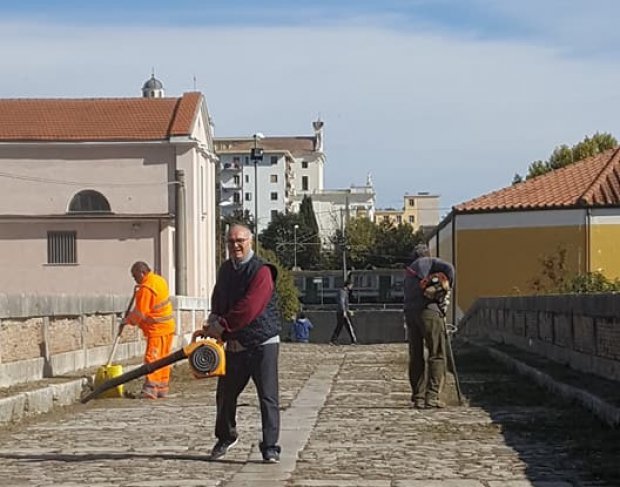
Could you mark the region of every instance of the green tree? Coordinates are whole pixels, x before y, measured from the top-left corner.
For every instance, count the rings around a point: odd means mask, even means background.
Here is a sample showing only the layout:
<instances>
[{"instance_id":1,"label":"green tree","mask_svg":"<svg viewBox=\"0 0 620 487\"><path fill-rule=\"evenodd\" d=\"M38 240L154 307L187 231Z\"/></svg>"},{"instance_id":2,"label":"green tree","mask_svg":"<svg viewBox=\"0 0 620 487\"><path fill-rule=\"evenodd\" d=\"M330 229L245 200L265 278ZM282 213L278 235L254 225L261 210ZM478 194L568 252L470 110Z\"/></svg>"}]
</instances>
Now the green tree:
<instances>
[{"instance_id":1,"label":"green tree","mask_svg":"<svg viewBox=\"0 0 620 487\"><path fill-rule=\"evenodd\" d=\"M551 170L559 169L575 162L573 151L569 146L565 145L560 146L555 148L549 159L547 163L547 167Z\"/></svg>"},{"instance_id":2,"label":"green tree","mask_svg":"<svg viewBox=\"0 0 620 487\"><path fill-rule=\"evenodd\" d=\"M369 219L364 217L350 219L345 229L344 238L339 230L337 233L337 248L341 253L344 246L347 250L347 265L350 267L361 268L365 267L368 263L370 255L375 253L375 249L378 230L376 225Z\"/></svg>"},{"instance_id":3,"label":"green tree","mask_svg":"<svg viewBox=\"0 0 620 487\"><path fill-rule=\"evenodd\" d=\"M258 252L258 254L262 259L274 265L278 271L278 275L276 281L276 289L278 296L278 307L283 320L290 321L296 316L300 309L299 293L295 285L292 273L284 267L274 252L261 246Z\"/></svg>"},{"instance_id":4,"label":"green tree","mask_svg":"<svg viewBox=\"0 0 620 487\"><path fill-rule=\"evenodd\" d=\"M306 269L311 269L317 266L321 261L321 253L322 249L318 225L313 207L311 198L305 194L302 200L299 211L300 226L298 230L298 241L299 245L298 266Z\"/></svg>"},{"instance_id":5,"label":"green tree","mask_svg":"<svg viewBox=\"0 0 620 487\"><path fill-rule=\"evenodd\" d=\"M620 280L616 279L612 281L605 276L601 272L597 271L573 276L565 282L563 287L558 291L564 293L616 293L620 291Z\"/></svg>"},{"instance_id":6,"label":"green tree","mask_svg":"<svg viewBox=\"0 0 620 487\"><path fill-rule=\"evenodd\" d=\"M370 262L377 267L400 267L411 260L411 254L414 247L423 240L421 231L415 232L412 226L407 223L396 225L382 223L378 228L377 237L376 250L375 254L371 257Z\"/></svg>"},{"instance_id":7,"label":"green tree","mask_svg":"<svg viewBox=\"0 0 620 487\"><path fill-rule=\"evenodd\" d=\"M617 140L610 134L597 132L591 137L586 136L583 140L572 147L564 144L555 148L553 152L547 161L534 161L528 168L526 179L530 179L556 169L558 169L618 146Z\"/></svg>"},{"instance_id":8,"label":"green tree","mask_svg":"<svg viewBox=\"0 0 620 487\"><path fill-rule=\"evenodd\" d=\"M538 294L545 293L557 293L565 284L569 278L569 274L567 260L567 248L563 245L558 245L554 253L542 256L538 259L541 266L541 273L533 279L531 286L534 292Z\"/></svg>"},{"instance_id":9,"label":"green tree","mask_svg":"<svg viewBox=\"0 0 620 487\"><path fill-rule=\"evenodd\" d=\"M301 221L299 215L290 213L289 214L279 213L272 218L270 223L261 233L259 237L261 246L272 251L277 255L280 262L288 268L292 268L294 264L295 254L294 242L295 238L295 225L299 225L297 232L298 240L300 237Z\"/></svg>"},{"instance_id":10,"label":"green tree","mask_svg":"<svg viewBox=\"0 0 620 487\"><path fill-rule=\"evenodd\" d=\"M535 293L556 294L600 293L620 292L620 279L610 280L600 271L572 274L568 270L566 262L567 252L565 246L558 246L553 254L543 255L539 260L541 267L541 273L532 282L532 288Z\"/></svg>"}]
</instances>

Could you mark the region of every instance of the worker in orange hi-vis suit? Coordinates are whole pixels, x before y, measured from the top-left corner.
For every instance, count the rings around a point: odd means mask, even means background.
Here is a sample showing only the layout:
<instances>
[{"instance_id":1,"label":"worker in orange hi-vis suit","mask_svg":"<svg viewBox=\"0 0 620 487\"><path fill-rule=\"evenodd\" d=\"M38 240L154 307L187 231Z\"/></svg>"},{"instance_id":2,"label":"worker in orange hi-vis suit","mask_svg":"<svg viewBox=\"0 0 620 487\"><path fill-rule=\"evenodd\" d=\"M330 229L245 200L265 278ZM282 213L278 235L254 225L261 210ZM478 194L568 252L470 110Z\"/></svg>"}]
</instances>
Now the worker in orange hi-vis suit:
<instances>
[{"instance_id":1,"label":"worker in orange hi-vis suit","mask_svg":"<svg viewBox=\"0 0 620 487\"><path fill-rule=\"evenodd\" d=\"M139 261L132 264L131 273L137 284L135 291L135 303L133 309L122 322L121 327L127 324L140 327L147 341L144 359L145 363L150 363L170 354L175 328L172 306L169 295L168 284L164 278L154 273L145 262ZM169 391L170 366L166 366L147 375L143 386L141 398L154 399L166 397Z\"/></svg>"}]
</instances>

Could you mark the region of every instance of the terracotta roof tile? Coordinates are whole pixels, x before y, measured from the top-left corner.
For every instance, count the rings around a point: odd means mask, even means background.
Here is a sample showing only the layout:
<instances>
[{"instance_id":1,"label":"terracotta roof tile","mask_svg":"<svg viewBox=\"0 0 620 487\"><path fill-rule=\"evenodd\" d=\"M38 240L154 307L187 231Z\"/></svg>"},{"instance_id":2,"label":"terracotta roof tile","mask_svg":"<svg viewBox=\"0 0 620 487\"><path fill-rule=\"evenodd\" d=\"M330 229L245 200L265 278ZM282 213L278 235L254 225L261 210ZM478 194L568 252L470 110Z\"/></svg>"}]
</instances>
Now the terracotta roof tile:
<instances>
[{"instance_id":1,"label":"terracotta roof tile","mask_svg":"<svg viewBox=\"0 0 620 487\"><path fill-rule=\"evenodd\" d=\"M455 206L455 211L464 212L552 208L587 206L608 206L620 204L620 149L615 148L565 167L525 181L473 199Z\"/></svg>"},{"instance_id":2,"label":"terracotta roof tile","mask_svg":"<svg viewBox=\"0 0 620 487\"><path fill-rule=\"evenodd\" d=\"M121 141L144 140L164 140L174 135L189 135L202 99L201 93L186 93L180 98L161 98L157 99L135 98L77 99L0 99L0 141L10 142L29 141Z\"/></svg>"},{"instance_id":3,"label":"terracotta roof tile","mask_svg":"<svg viewBox=\"0 0 620 487\"><path fill-rule=\"evenodd\" d=\"M296 156L315 152L316 136L282 136L280 137L266 137L258 142L258 146L263 148L266 151L287 151ZM216 150L219 152L247 152L254 147L254 140L251 138L244 139L222 138L215 138Z\"/></svg>"},{"instance_id":4,"label":"terracotta roof tile","mask_svg":"<svg viewBox=\"0 0 620 487\"><path fill-rule=\"evenodd\" d=\"M192 124L199 111L202 95L197 92L193 92L189 93L185 93L183 97L179 99L177 105L175 113L170 129L170 135L187 135L190 133Z\"/></svg>"}]
</instances>

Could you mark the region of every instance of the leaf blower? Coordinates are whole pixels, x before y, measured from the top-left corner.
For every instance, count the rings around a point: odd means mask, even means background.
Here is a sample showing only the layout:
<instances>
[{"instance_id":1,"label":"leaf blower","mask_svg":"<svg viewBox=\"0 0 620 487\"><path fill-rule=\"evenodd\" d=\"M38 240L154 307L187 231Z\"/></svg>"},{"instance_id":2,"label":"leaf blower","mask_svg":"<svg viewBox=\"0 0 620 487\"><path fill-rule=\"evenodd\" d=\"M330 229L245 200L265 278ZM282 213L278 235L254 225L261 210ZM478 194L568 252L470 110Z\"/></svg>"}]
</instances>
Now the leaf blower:
<instances>
[{"instance_id":1,"label":"leaf blower","mask_svg":"<svg viewBox=\"0 0 620 487\"><path fill-rule=\"evenodd\" d=\"M86 403L106 391L135 379L151 373L159 369L184 359L188 358L190 368L194 376L199 379L225 375L226 368L224 347L221 341L209 337L191 343L167 356L150 363L146 363L139 367L119 376L113 378L95 387L93 391L81 398L81 403Z\"/></svg>"}]
</instances>

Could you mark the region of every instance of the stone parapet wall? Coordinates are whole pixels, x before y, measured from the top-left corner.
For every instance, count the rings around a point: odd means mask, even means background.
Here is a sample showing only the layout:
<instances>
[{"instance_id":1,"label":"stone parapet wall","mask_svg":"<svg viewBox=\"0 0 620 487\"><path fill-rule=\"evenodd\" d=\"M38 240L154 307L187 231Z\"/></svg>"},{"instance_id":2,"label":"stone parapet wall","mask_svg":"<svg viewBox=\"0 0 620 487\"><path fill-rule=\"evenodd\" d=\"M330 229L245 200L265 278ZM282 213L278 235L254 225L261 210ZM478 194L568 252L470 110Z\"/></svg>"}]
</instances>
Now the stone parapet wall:
<instances>
[{"instance_id":1,"label":"stone parapet wall","mask_svg":"<svg viewBox=\"0 0 620 487\"><path fill-rule=\"evenodd\" d=\"M404 316L402 310L365 310L355 312L352 320L358 340L362 344L391 343L405 342L406 336L404 324ZM310 333L310 341L314 343L328 343L336 325L336 309L332 311L306 311L307 316L314 326ZM343 329L338 340L342 343L349 343L348 333ZM287 338L289 333L289 329L283 329L281 336Z\"/></svg>"},{"instance_id":2,"label":"stone parapet wall","mask_svg":"<svg viewBox=\"0 0 620 487\"><path fill-rule=\"evenodd\" d=\"M475 303L463 318L459 326L459 334L470 337L487 338L497 342L510 344L547 357L581 371L596 374L612 380L620 380L620 294L605 294L587 295L576 295L482 298Z\"/></svg>"},{"instance_id":3,"label":"stone parapet wall","mask_svg":"<svg viewBox=\"0 0 620 487\"><path fill-rule=\"evenodd\" d=\"M114 295L89 295L81 296L59 295L0 295L0 388L24 382L70 373L80 369L101 365L107 362L120 320L126 310L130 297ZM173 297L176 323L175 347L182 346L194 330L200 327L207 314L208 300L199 298ZM115 361L126 360L143 355L145 343L141 331L135 327L125 327L114 357Z\"/></svg>"}]
</instances>

